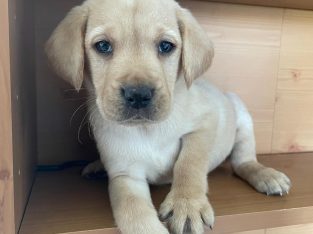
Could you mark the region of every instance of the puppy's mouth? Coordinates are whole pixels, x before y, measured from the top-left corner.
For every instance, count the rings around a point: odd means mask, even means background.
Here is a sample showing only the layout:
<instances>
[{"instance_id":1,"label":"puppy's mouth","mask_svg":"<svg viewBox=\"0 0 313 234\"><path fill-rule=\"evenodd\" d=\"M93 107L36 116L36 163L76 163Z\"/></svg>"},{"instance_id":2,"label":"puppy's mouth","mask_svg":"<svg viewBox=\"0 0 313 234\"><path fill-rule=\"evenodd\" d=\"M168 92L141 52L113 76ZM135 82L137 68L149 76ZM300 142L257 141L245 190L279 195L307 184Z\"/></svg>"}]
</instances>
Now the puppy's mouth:
<instances>
[{"instance_id":1,"label":"puppy's mouth","mask_svg":"<svg viewBox=\"0 0 313 234\"><path fill-rule=\"evenodd\" d=\"M128 107L124 112L122 116L122 120L118 121L120 124L127 125L133 125L148 124L152 124L157 122L155 119L153 114L151 110L134 110L130 109L129 111Z\"/></svg>"}]
</instances>

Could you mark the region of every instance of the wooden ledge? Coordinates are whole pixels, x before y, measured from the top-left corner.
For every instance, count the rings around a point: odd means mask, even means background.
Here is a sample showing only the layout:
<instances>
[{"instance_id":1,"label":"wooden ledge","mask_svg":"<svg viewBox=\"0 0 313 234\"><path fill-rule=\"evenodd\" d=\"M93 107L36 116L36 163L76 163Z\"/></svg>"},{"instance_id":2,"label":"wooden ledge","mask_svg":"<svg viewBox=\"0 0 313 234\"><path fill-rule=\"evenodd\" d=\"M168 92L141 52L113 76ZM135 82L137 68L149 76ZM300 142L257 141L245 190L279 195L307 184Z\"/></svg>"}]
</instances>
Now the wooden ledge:
<instances>
[{"instance_id":1,"label":"wooden ledge","mask_svg":"<svg viewBox=\"0 0 313 234\"><path fill-rule=\"evenodd\" d=\"M225 3L240 4L251 5L264 6L271 7L290 8L297 9L312 10L313 8L313 1L309 0L296 0L298 1L292 0L273 0L269 1L263 0L201 0L203 1L218 2ZM183 3L184 0L182 0Z\"/></svg>"},{"instance_id":2,"label":"wooden ledge","mask_svg":"<svg viewBox=\"0 0 313 234\"><path fill-rule=\"evenodd\" d=\"M313 223L313 172L312 168L313 162L313 153L303 153L299 154L269 155L259 156L259 160L264 164L284 172L291 178L293 186L289 195L282 197L270 197L258 193L244 182L232 174L231 167L226 163L211 174L209 178L210 190L209 198L215 210L216 220L214 231L209 233L226 233L269 228L309 223ZM94 181L82 179L79 175L79 167L58 172L42 172L38 173L20 231L21 234L54 233L63 233L67 232L96 234L101 233L117 233L112 216L107 190L107 182L103 180ZM165 197L169 190L169 186L151 187L154 204L158 207Z\"/></svg>"}]
</instances>

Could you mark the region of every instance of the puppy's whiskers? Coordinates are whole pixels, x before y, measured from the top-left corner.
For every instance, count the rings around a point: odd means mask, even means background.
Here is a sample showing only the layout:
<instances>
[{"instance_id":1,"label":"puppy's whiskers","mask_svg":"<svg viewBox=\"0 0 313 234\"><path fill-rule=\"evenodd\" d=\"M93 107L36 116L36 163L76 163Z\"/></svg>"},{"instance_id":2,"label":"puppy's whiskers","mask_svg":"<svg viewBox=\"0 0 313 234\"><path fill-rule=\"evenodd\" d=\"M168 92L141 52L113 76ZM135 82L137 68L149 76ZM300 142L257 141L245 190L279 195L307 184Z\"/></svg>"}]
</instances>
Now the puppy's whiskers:
<instances>
[{"instance_id":1,"label":"puppy's whiskers","mask_svg":"<svg viewBox=\"0 0 313 234\"><path fill-rule=\"evenodd\" d=\"M70 122L70 126L72 126L72 123L75 116L80 110L85 110L87 107L87 111L83 117L81 121L78 129L77 138L79 143L82 144L82 142L80 138L80 134L82 129L89 121L85 121L88 115L95 109L94 105L91 104L94 103L95 98L94 97L90 98L89 96L88 100L81 104L74 112L71 117ZM91 136L90 127L88 124L88 128L89 136Z\"/></svg>"},{"instance_id":2,"label":"puppy's whiskers","mask_svg":"<svg viewBox=\"0 0 313 234\"><path fill-rule=\"evenodd\" d=\"M70 119L70 126L72 126L72 122L75 116L78 112L79 110L83 108L87 108L88 107L87 104L88 101L87 101L83 103L73 112L73 113Z\"/></svg>"},{"instance_id":3,"label":"puppy's whiskers","mask_svg":"<svg viewBox=\"0 0 313 234\"><path fill-rule=\"evenodd\" d=\"M88 108L88 104L89 104L95 100L94 98L88 98L88 100L84 102L75 110L70 119L70 126L72 126L72 122L76 114L77 114L79 110L82 110L82 108Z\"/></svg>"}]
</instances>

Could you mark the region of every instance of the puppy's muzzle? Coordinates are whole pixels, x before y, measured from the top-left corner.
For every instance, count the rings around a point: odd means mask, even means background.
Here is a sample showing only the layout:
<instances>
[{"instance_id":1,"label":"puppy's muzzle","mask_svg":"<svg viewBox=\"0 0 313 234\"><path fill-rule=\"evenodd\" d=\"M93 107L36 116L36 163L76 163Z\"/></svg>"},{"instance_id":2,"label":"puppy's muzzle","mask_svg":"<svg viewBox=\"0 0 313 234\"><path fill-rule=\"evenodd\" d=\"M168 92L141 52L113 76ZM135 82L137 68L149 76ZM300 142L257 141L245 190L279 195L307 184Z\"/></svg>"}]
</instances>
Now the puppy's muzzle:
<instances>
[{"instance_id":1,"label":"puppy's muzzle","mask_svg":"<svg viewBox=\"0 0 313 234\"><path fill-rule=\"evenodd\" d=\"M150 87L146 86L127 86L122 88L121 89L121 94L124 101L126 107L129 108L137 110L147 108L151 105L154 94L154 89Z\"/></svg>"}]
</instances>

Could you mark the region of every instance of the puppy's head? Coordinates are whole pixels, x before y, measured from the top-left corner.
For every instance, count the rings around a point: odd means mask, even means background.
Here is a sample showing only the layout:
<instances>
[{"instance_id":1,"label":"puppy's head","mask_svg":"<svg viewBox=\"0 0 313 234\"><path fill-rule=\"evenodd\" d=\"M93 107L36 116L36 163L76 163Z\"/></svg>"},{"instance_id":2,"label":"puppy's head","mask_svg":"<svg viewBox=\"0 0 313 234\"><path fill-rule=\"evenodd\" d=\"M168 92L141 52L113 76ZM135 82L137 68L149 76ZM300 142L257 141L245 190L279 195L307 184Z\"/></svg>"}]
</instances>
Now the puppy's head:
<instances>
[{"instance_id":1,"label":"puppy's head","mask_svg":"<svg viewBox=\"0 0 313 234\"><path fill-rule=\"evenodd\" d=\"M46 51L51 62L58 74L79 90L85 77L89 76L93 84L98 109L104 118L126 124L140 124L146 122L154 122L164 120L170 113L175 83L179 77L184 77L187 87L191 85L193 80L203 74L209 67L213 54L213 47L206 34L188 11L180 7L174 0L87 0L83 5L73 8L55 30L48 41L46 47Z\"/></svg>"}]
</instances>

